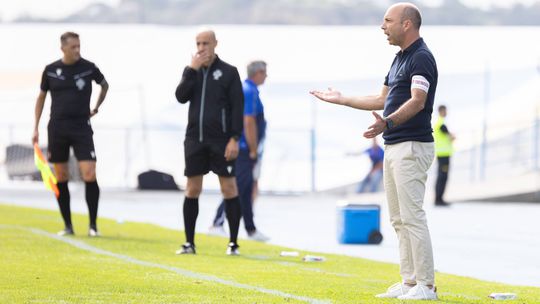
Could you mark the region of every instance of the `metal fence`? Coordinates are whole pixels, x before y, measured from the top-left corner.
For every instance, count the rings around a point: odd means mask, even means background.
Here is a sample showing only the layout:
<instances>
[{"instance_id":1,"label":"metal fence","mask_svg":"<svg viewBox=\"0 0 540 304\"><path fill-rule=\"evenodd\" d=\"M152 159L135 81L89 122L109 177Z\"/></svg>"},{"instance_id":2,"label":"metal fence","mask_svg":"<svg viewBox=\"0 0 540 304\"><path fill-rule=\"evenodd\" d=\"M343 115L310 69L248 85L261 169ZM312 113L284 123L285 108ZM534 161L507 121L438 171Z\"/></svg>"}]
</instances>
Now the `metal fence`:
<instances>
[{"instance_id":1,"label":"metal fence","mask_svg":"<svg viewBox=\"0 0 540 304\"><path fill-rule=\"evenodd\" d=\"M345 157L346 152L322 135L317 136L316 129L280 129L270 128L267 136L260 184L263 191L282 192L300 192L324 190L357 182L364 176L370 165L367 157ZM98 160L98 174L101 184L113 187L136 187L138 174L150 169L161 171L173 175L178 184L185 186L183 149L184 127L160 127L152 126L127 128L106 126L94 126L94 137ZM464 147L457 151L452 158L452 182L474 183L504 176L510 177L539 170L539 149L540 125L538 116L531 121L523 121L519 124L512 123L495 125L487 128L485 133L481 130L473 130L457 134ZM4 160L7 146L14 144L30 144L31 130L30 124L0 124L0 182L7 180ZM219 189L218 179L210 174L205 180L205 189ZM46 130L41 130L41 145L46 144Z\"/></svg>"}]
</instances>

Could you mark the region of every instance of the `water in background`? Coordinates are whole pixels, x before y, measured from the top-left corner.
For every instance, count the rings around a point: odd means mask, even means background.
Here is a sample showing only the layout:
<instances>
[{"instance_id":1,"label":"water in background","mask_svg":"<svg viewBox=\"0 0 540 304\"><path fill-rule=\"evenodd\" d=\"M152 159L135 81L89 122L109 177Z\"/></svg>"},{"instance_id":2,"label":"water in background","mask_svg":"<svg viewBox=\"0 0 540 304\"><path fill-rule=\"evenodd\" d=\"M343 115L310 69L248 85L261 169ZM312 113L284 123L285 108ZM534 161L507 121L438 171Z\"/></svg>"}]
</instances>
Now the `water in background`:
<instances>
[{"instance_id":1,"label":"water in background","mask_svg":"<svg viewBox=\"0 0 540 304\"><path fill-rule=\"evenodd\" d=\"M174 92L182 71L194 50L194 27L153 26L149 25L1 24L0 29L3 44L0 53L0 159L9 143L29 143L32 131L34 102L39 90L40 75L45 65L60 58L59 34L71 29L81 35L82 56L98 64L111 86L107 100L93 122L98 159L98 175L102 184L112 186L136 186L136 174L150 168L172 173L180 184L184 184L182 144L188 106L176 103ZM260 186L263 190L284 191L303 191L311 189L313 172L311 164L312 130L316 135L314 186L319 190L359 181L370 167L366 156L345 156L349 152L357 152L369 146L370 142L360 135L373 120L371 113L315 102L307 92L313 88L322 89L331 86L347 94L378 94L397 48L387 44L386 37L378 27L338 26L313 27L297 26L215 26L219 43L217 53L222 59L238 67L243 78L245 66L252 59L262 59L268 62L269 77L261 92L269 125ZM491 127L490 137L502 136L519 127L519 122L533 122L539 102L539 73L540 43L530 37L540 37L540 27L424 27L421 33L437 59L440 76L436 104L445 103L449 108L448 126L458 135L457 148L465 150L478 143L484 116ZM45 144L48 109L45 109L41 123L41 143ZM204 187L218 188L217 178L208 177Z\"/></svg>"}]
</instances>

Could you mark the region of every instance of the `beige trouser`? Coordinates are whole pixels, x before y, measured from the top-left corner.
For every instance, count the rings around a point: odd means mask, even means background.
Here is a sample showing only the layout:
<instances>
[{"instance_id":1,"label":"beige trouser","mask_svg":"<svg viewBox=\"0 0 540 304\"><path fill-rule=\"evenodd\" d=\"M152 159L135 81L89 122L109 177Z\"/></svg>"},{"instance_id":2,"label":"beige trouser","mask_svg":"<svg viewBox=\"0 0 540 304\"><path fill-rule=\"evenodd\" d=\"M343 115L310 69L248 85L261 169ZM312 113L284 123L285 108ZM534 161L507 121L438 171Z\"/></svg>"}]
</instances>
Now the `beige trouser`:
<instances>
[{"instance_id":1,"label":"beige trouser","mask_svg":"<svg viewBox=\"0 0 540 304\"><path fill-rule=\"evenodd\" d=\"M434 267L432 246L425 213L423 206L425 191L425 184L427 177L427 172L434 159L434 144L421 142L409 141L385 146L384 165L384 183L389 209L390 220L397 234L400 252L400 272L404 283L428 285L434 285Z\"/></svg>"}]
</instances>

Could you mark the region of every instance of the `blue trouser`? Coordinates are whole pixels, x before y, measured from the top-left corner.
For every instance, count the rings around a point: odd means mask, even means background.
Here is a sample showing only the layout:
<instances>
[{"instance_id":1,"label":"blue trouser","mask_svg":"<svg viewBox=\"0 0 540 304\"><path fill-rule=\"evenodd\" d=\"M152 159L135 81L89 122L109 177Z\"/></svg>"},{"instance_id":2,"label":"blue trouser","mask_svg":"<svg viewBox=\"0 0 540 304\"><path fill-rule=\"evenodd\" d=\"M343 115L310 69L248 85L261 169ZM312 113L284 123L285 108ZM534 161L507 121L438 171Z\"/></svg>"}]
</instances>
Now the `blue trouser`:
<instances>
[{"instance_id":1,"label":"blue trouser","mask_svg":"<svg viewBox=\"0 0 540 304\"><path fill-rule=\"evenodd\" d=\"M357 189L357 193L363 193L367 191L372 192L377 192L379 189L379 187L383 177L383 171L382 169L371 172L370 172L359 185Z\"/></svg>"},{"instance_id":2,"label":"blue trouser","mask_svg":"<svg viewBox=\"0 0 540 304\"><path fill-rule=\"evenodd\" d=\"M249 151L246 149L240 149L238 157L236 161L236 181L242 210L242 214L246 231L250 233L256 230L253 218L253 204L252 200L254 179L253 178L253 171L256 161L249 158ZM216 213L214 221L214 226L219 226L223 225L225 217L224 214L224 202L222 201Z\"/></svg>"}]
</instances>

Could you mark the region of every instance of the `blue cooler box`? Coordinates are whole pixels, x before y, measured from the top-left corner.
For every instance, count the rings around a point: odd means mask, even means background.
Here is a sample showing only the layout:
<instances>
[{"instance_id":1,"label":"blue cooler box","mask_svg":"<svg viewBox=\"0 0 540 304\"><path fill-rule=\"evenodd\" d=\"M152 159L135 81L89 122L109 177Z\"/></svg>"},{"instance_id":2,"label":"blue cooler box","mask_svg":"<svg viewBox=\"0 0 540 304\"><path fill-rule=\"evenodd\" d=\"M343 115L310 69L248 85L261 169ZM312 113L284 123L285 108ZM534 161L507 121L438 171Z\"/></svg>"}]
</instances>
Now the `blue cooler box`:
<instances>
[{"instance_id":1,"label":"blue cooler box","mask_svg":"<svg viewBox=\"0 0 540 304\"><path fill-rule=\"evenodd\" d=\"M341 204L337 210L337 235L339 243L348 244L379 244L382 240L382 236L380 232L380 205Z\"/></svg>"}]
</instances>

